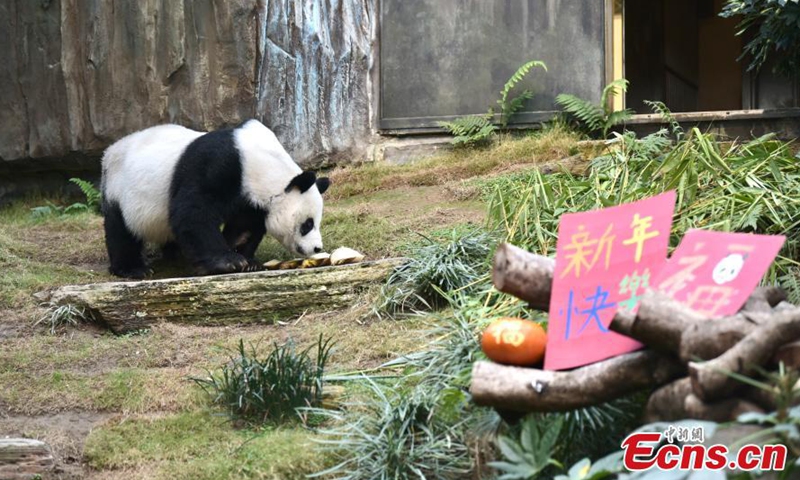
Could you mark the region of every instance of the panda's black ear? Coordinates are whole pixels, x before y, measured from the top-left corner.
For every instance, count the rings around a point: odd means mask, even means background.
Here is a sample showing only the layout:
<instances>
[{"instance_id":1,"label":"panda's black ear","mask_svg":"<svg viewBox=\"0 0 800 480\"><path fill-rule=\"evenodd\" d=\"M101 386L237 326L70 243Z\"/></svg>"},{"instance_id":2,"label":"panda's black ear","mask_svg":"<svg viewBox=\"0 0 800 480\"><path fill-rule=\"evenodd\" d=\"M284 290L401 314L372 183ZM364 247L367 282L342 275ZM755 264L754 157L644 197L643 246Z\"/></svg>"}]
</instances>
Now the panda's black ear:
<instances>
[{"instance_id":1,"label":"panda's black ear","mask_svg":"<svg viewBox=\"0 0 800 480\"><path fill-rule=\"evenodd\" d=\"M316 180L316 183L320 194L324 194L325 192L329 187L331 183L329 178L325 177Z\"/></svg>"},{"instance_id":2,"label":"panda's black ear","mask_svg":"<svg viewBox=\"0 0 800 480\"><path fill-rule=\"evenodd\" d=\"M311 171L304 171L293 178L288 185L285 190L288 193L292 188L297 187L302 194L309 189L315 184L316 180L316 176L315 172Z\"/></svg>"}]
</instances>

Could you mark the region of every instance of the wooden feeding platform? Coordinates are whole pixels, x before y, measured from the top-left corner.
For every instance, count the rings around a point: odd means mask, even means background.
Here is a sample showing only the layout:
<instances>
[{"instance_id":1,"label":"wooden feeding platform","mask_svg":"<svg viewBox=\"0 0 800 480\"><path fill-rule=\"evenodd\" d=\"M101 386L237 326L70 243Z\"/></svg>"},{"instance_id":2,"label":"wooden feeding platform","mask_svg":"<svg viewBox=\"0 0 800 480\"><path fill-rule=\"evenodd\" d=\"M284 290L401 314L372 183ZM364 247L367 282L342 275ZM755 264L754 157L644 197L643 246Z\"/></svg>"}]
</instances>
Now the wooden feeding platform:
<instances>
[{"instance_id":1,"label":"wooden feeding platform","mask_svg":"<svg viewBox=\"0 0 800 480\"><path fill-rule=\"evenodd\" d=\"M532 412L565 411L599 404L642 390L652 390L645 412L645 421L670 421L688 418L721 422L732 420L745 411L768 412L777 408L770 395L733 378L729 373L752 376L775 367L779 361L792 368L800 368L800 308L787 302L785 292L775 287L759 287L736 315L717 319L709 319L686 306L659 293L649 292L642 296L636 315L618 313L610 324L610 330L630 337L644 344L645 349L567 371L547 371L479 361L474 365L470 389L475 403L506 412ZM504 243L498 249L494 259L493 281L496 288L528 302L531 309L548 311L555 263L552 259L531 253Z\"/></svg>"},{"instance_id":2,"label":"wooden feeding platform","mask_svg":"<svg viewBox=\"0 0 800 480\"><path fill-rule=\"evenodd\" d=\"M96 320L106 324L116 333L138 330L162 321L200 325L219 325L249 323L273 323L277 320L289 318L308 312L320 312L350 307L356 303L362 293L374 285L382 283L395 268L403 264L405 259L392 258L345 265L298 269L126 282L111 282L63 286L38 297L54 306L71 305L85 309Z\"/></svg>"}]
</instances>

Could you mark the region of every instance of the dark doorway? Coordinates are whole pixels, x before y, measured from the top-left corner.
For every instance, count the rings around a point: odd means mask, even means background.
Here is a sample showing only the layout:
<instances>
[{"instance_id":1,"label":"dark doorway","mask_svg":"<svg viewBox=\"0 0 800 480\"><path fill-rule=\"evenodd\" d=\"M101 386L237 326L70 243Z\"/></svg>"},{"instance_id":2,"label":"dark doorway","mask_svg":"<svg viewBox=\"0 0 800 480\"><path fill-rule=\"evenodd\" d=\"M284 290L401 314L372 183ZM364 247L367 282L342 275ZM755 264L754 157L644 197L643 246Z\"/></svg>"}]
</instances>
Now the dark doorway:
<instances>
[{"instance_id":1,"label":"dark doorway","mask_svg":"<svg viewBox=\"0 0 800 480\"><path fill-rule=\"evenodd\" d=\"M742 39L735 35L737 20L718 17L725 0L626 0L624 6L625 50L625 76L630 82L625 105L639 113L651 113L643 100L662 100L673 112L728 110L738 110L743 108L743 75L742 64L736 60L742 52Z\"/></svg>"}]
</instances>

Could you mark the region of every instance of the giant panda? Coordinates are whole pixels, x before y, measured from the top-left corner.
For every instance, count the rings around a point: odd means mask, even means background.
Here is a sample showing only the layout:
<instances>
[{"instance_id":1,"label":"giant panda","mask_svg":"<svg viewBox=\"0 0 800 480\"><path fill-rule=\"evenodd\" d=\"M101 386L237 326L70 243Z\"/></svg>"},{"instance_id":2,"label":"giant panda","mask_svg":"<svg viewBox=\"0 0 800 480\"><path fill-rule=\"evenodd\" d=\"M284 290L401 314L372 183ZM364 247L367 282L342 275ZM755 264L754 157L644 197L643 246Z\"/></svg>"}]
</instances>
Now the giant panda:
<instances>
[{"instance_id":1,"label":"giant panda","mask_svg":"<svg viewBox=\"0 0 800 480\"><path fill-rule=\"evenodd\" d=\"M198 275L228 273L261 269L253 257L264 235L268 233L294 254L307 257L323 250L320 230L323 208L322 195L330 185L329 178L318 178L314 172L302 170L284 149L272 131L257 120L249 120L236 127L205 133L172 124L155 126L130 134L109 146L103 154L101 184L106 245L110 262L110 272L119 277L144 278L150 271L145 262L143 252L145 242L163 246L166 251L179 249Z\"/></svg>"}]
</instances>

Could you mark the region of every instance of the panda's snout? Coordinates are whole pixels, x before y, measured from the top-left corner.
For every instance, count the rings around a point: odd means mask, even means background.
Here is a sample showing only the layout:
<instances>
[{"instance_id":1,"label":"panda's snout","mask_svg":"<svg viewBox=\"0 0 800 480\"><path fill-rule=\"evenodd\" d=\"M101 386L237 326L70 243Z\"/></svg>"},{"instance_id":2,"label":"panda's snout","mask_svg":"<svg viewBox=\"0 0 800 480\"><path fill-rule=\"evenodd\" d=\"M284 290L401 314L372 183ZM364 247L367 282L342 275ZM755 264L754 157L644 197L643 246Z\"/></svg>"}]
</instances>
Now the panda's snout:
<instances>
[{"instance_id":1,"label":"panda's snout","mask_svg":"<svg viewBox=\"0 0 800 480\"><path fill-rule=\"evenodd\" d=\"M320 247L314 247L314 253L320 253L322 252L322 248Z\"/></svg>"}]
</instances>

